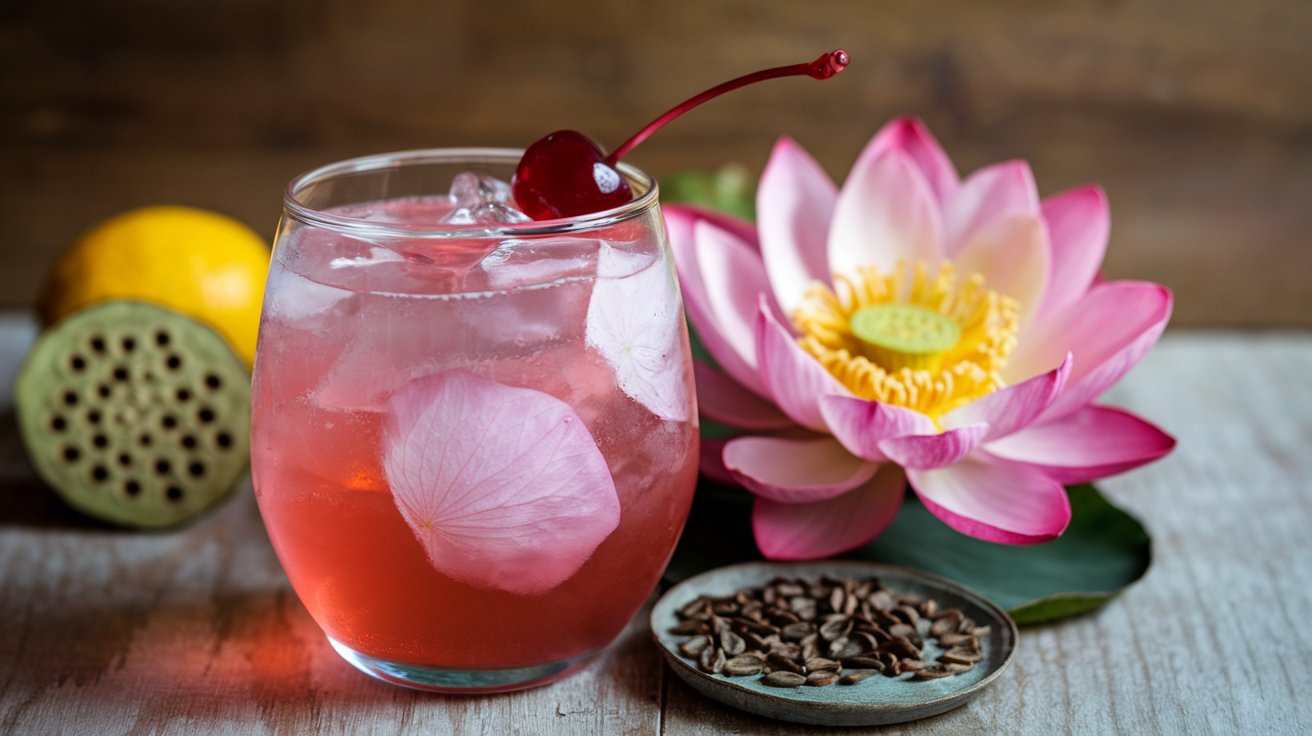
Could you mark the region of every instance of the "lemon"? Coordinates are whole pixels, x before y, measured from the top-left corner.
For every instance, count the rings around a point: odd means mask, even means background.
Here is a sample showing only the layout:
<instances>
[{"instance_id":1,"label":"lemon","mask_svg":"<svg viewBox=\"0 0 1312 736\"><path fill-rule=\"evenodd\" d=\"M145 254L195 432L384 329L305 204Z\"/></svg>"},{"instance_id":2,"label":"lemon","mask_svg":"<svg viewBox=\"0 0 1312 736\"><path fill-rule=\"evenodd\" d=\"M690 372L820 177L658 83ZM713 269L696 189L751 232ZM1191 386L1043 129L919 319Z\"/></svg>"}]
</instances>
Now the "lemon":
<instances>
[{"instance_id":1,"label":"lemon","mask_svg":"<svg viewBox=\"0 0 1312 736\"><path fill-rule=\"evenodd\" d=\"M206 322L227 340L249 368L253 362L260 311L270 254L266 241L237 220L217 213L181 206L150 206L120 214L90 230L59 258L49 276L38 308L47 327L88 305L109 299L129 299L151 302Z\"/></svg>"}]
</instances>

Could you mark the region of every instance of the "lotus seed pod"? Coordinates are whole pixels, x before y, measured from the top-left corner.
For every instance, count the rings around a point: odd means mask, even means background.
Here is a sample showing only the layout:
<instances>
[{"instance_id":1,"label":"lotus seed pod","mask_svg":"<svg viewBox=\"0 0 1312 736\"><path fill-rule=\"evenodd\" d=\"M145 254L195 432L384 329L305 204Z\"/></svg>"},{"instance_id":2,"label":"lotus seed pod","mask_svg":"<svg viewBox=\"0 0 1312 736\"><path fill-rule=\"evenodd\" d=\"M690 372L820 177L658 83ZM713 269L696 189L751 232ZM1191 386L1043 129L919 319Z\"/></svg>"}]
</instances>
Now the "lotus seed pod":
<instances>
[{"instance_id":1,"label":"lotus seed pod","mask_svg":"<svg viewBox=\"0 0 1312 736\"><path fill-rule=\"evenodd\" d=\"M194 518L227 495L247 469L249 454L250 380L240 360L218 334L205 325L159 307L132 301L107 301L75 313L45 332L33 347L16 381L16 405L22 440L38 473L70 506L92 517L130 527L163 528Z\"/></svg>"}]
</instances>

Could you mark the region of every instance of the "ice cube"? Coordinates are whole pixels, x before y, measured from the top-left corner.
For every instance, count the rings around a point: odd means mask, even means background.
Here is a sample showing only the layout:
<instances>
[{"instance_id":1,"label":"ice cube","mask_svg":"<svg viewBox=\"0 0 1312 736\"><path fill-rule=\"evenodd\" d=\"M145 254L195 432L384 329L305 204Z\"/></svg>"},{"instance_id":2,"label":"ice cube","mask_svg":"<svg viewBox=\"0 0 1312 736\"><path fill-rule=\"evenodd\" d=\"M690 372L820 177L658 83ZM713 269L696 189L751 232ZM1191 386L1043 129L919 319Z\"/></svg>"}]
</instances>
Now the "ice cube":
<instances>
[{"instance_id":1,"label":"ice cube","mask_svg":"<svg viewBox=\"0 0 1312 736\"><path fill-rule=\"evenodd\" d=\"M352 292L319 283L288 269L279 261L275 260L270 270L266 287L268 298L266 308L267 318L298 324L340 317L340 310Z\"/></svg>"},{"instance_id":2,"label":"ice cube","mask_svg":"<svg viewBox=\"0 0 1312 736\"><path fill-rule=\"evenodd\" d=\"M463 172L455 176L449 191L449 196L453 209L440 220L444 224L466 225L477 224L509 224L527 222L533 219L515 208L510 185L493 177L473 172Z\"/></svg>"},{"instance_id":3,"label":"ice cube","mask_svg":"<svg viewBox=\"0 0 1312 736\"><path fill-rule=\"evenodd\" d=\"M599 240L565 237L534 239L507 239L482 259L476 272L467 277L466 286L471 289L501 290L527 286L551 284L591 277L596 274L597 258L601 245Z\"/></svg>"},{"instance_id":4,"label":"ice cube","mask_svg":"<svg viewBox=\"0 0 1312 736\"><path fill-rule=\"evenodd\" d=\"M462 172L453 178L448 194L454 207L472 208L485 203L498 203L505 204L513 202L511 185L493 177L475 172Z\"/></svg>"}]
</instances>

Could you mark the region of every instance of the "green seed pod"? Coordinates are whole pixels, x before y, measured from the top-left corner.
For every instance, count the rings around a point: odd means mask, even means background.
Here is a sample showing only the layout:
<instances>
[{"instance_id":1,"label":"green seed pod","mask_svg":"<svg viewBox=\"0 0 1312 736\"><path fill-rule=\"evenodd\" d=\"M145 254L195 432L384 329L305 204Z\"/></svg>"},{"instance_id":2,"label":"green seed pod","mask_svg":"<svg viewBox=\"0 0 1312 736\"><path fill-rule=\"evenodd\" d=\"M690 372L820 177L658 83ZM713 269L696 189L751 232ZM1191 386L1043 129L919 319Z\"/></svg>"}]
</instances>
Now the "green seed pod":
<instances>
[{"instance_id":1,"label":"green seed pod","mask_svg":"<svg viewBox=\"0 0 1312 736\"><path fill-rule=\"evenodd\" d=\"M139 528L166 528L197 516L225 496L242 476L249 463L250 380L241 362L218 334L200 323L159 307L133 301L108 301L75 313L43 334L33 347L16 381L16 407L22 440L38 473L71 507L98 519Z\"/></svg>"}]
</instances>

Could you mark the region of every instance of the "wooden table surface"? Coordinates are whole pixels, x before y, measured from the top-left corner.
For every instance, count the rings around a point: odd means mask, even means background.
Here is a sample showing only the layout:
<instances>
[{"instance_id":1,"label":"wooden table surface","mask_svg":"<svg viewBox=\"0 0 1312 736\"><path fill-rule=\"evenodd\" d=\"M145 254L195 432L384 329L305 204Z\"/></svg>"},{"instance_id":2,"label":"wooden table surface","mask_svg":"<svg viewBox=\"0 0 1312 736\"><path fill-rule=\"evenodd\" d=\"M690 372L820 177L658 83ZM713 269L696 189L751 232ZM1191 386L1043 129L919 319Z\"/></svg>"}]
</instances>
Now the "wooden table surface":
<instances>
[{"instance_id":1,"label":"wooden table surface","mask_svg":"<svg viewBox=\"0 0 1312 736\"><path fill-rule=\"evenodd\" d=\"M294 596L268 543L248 485L217 512L182 530L144 535L95 525L67 510L34 476L18 444L7 390L0 408L0 732L13 734L282 733L634 734L791 733L824 732L735 712L688 689L663 666L639 616L612 649L590 669L561 683L525 692L485 697L443 697L394 688L361 675L338 658ZM1100 611L1073 621L1023 629L1018 654L1008 672L974 703L945 715L890 730L923 733L1294 733L1312 730L1312 628L1305 623L1312 604L1312 451L1312 334L1171 332L1110 398L1159 421L1180 439L1179 450L1161 463L1102 484L1110 498L1140 516L1154 534L1156 559L1147 577ZM26 316L0 315L0 382L7 387L35 330Z\"/></svg>"}]
</instances>

